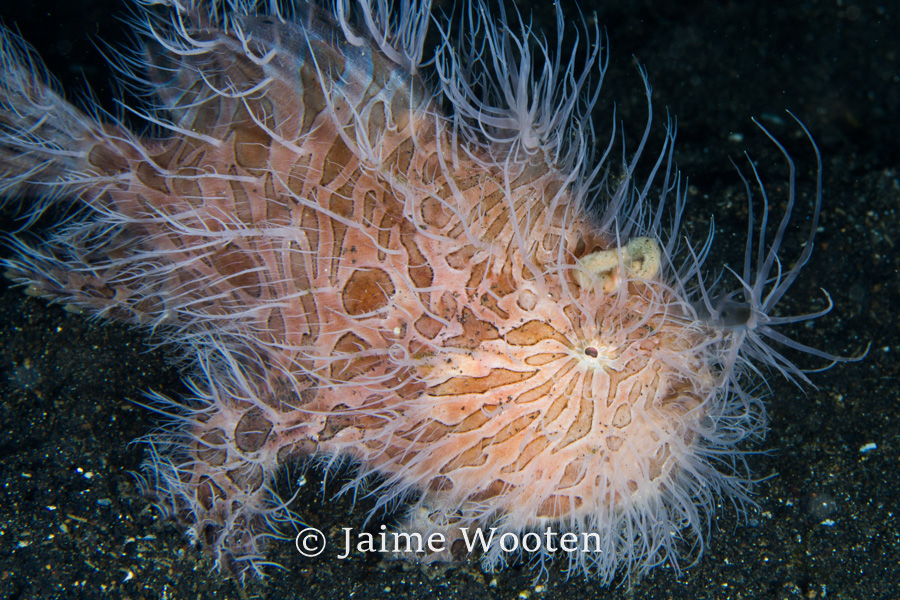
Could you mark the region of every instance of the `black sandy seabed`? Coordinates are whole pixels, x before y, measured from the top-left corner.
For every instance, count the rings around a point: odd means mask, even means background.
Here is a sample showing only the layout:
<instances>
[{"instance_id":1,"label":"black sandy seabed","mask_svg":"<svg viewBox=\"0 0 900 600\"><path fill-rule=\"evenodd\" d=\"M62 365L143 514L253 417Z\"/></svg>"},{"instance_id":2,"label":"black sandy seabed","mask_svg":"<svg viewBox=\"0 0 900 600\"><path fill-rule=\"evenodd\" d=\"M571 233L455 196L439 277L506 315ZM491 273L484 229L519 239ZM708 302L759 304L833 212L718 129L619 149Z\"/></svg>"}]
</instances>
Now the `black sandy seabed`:
<instances>
[{"instance_id":1,"label":"black sandy seabed","mask_svg":"<svg viewBox=\"0 0 900 600\"><path fill-rule=\"evenodd\" d=\"M802 391L777 377L769 378L773 394L766 400L772 427L759 455L750 457L754 473L767 480L758 487L759 509L742 525L724 508L701 561L679 574L664 566L628 586L606 588L580 577L567 580L557 564L539 586L528 567L517 566L491 574L475 563L443 568L384 563L369 555L338 561L336 547L317 559L303 559L288 542L275 544L269 555L286 569L245 587L220 576L172 523L159 519L138 491L129 472L138 469L143 451L129 443L154 427L156 417L135 403L150 389L177 396L184 392L177 366L169 364L164 351L150 349L143 335L122 326L91 322L0 284L0 598L329 598L648 599L829 598L862 600L897 598L900 585L900 403L898 399L900 279L900 164L896 138L900 128L900 5L888 2L762 0L743 2L640 0L632 2L580 2L585 15L596 11L609 36L613 56L596 122L606 128L612 100L630 132L640 131L646 116L636 60L648 68L660 128L666 109L678 117L677 163L691 180L689 219L696 237L703 235L714 213L720 242L715 251L734 258L742 251L746 212L741 183L728 158L741 162L744 149L757 159L776 198L787 176L783 161L749 119L755 116L789 147L810 190L815 158L784 110L793 110L811 129L825 159L825 202L815 255L784 308L798 313L822 305L821 287L832 293L833 313L793 333L803 343L850 356L872 342L867 359L811 375L818 388ZM3 1L0 16L34 44L71 94L86 80L109 107L109 72L90 40L124 42L123 3L111 0ZM371 501L351 502L321 494L321 474L311 470L295 506L307 520L338 540L340 527L360 527ZM533 12L536 28L554 27L552 3L525 0L518 7ZM3 229L16 226L6 212Z\"/></svg>"}]
</instances>

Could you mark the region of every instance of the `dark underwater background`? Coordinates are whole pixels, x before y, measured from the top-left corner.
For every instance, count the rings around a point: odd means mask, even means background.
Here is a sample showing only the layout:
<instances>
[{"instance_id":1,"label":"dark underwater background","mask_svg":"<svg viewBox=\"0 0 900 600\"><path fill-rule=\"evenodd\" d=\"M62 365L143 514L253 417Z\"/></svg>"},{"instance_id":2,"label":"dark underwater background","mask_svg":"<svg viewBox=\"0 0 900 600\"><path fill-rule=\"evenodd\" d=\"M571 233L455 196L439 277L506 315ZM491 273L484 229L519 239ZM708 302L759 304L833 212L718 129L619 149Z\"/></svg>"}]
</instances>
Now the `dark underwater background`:
<instances>
[{"instance_id":1,"label":"dark underwater background","mask_svg":"<svg viewBox=\"0 0 900 600\"><path fill-rule=\"evenodd\" d=\"M677 162L690 181L686 232L701 240L714 214L718 238L709 266L739 265L745 237L747 209L741 182L729 158L746 168L745 149L758 163L776 210L783 204L787 169L777 150L750 121L756 116L795 157L803 191L786 257L798 255L814 181L814 154L785 110L791 110L809 127L825 159L825 201L813 258L782 307L784 315L821 309L826 288L835 304L831 314L791 332L802 343L850 357L872 343L866 359L809 375L817 387L802 391L776 374L766 378L771 432L750 463L760 482L755 499L760 505L743 524L723 505L701 561L678 574L667 565L621 587L606 588L577 576L568 580L557 563L539 588L527 565L484 574L476 562L450 567L417 567L357 554L342 562L334 546L316 560L300 557L289 542L274 542L268 556L286 568L244 588L212 571L212 565L172 523L157 518L128 473L138 469L144 451L130 442L152 429L158 418L130 400L142 401L147 389L178 396L187 392L169 352L151 347L142 333L114 324L93 323L0 282L0 598L390 598L677 599L828 598L863 600L897 598L900 581L900 398L898 391L900 284L900 149L896 143L900 126L900 4L865 1L672 1L583 2L579 9L590 19L594 13L609 37L612 59L594 119L601 135L610 127L613 103L630 136L640 133L647 115L637 64L645 66L653 87L657 143L667 111L678 121ZM88 81L102 105L114 110L109 70L91 40L128 44L123 3L111 0L51 0L0 3L0 17L35 46L73 99ZM307 522L338 538L340 527L360 528L371 499L332 498L341 481L330 482L321 493L322 473L311 469L295 506ZM553 3L524 0L516 6L551 36L555 25ZM9 209L0 215L4 231L16 226ZM577 19L579 7L565 0L565 16ZM301 475L299 469L284 476L285 489ZM811 367L824 366L810 357L799 359Z\"/></svg>"}]
</instances>

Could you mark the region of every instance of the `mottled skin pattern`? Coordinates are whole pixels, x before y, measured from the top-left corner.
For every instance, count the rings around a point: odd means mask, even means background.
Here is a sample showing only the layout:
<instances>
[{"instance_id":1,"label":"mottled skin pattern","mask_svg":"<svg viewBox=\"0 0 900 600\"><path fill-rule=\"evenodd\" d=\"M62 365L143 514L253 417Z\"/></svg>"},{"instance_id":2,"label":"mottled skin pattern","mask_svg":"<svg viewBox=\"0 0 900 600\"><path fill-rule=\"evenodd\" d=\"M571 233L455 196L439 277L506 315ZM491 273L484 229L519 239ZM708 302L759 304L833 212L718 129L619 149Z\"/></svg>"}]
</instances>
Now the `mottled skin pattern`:
<instances>
[{"instance_id":1,"label":"mottled skin pattern","mask_svg":"<svg viewBox=\"0 0 900 600\"><path fill-rule=\"evenodd\" d=\"M336 30L313 10L305 26L245 18L242 26L254 35L248 50L235 35L195 28L191 34L207 51L179 57L152 44L150 79L172 122L160 139L138 138L117 125L95 125L87 118L71 129L73 156L64 168L84 174L75 192L87 210L45 248L11 264L12 276L39 293L96 314L149 327L200 361L201 371L193 381L197 394L174 430L153 437L148 491L216 553L219 562L261 555L260 540L278 506L271 489L278 467L296 458L353 458L361 478L378 473L382 505L399 496L415 501L403 530L448 532L452 526L496 524L503 530L605 531L610 554L656 561L660 548L642 548L623 524L643 509L678 527L687 523L667 495L683 479L700 429L722 380L711 358L711 333L685 317L685 304L663 275L641 280L622 264L610 293L577 261L618 245L570 194L568 176L541 154L510 147L503 161L488 147L463 147L420 80L369 46L327 41ZM50 181L57 167L49 164L40 175Z\"/></svg>"}]
</instances>

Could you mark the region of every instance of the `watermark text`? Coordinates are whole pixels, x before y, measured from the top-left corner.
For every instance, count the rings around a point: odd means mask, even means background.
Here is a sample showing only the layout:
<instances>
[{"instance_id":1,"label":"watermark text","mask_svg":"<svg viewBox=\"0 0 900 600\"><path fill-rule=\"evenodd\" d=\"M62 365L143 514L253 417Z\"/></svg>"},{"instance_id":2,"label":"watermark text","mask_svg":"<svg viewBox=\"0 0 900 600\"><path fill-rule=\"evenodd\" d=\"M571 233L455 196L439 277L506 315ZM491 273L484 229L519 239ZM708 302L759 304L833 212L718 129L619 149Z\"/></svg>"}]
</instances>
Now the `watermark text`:
<instances>
[{"instance_id":1,"label":"watermark text","mask_svg":"<svg viewBox=\"0 0 900 600\"><path fill-rule=\"evenodd\" d=\"M347 559L354 554L378 553L393 554L436 554L448 551L451 544L460 540L467 553L486 553L491 548L496 546L504 552L550 553L561 552L599 553L603 551L603 540L598 532L561 533L548 529L542 532L533 531L520 533L498 532L497 528L463 527L458 529L459 534L448 540L448 535L442 532L433 532L427 535L415 532L388 531L387 525L380 525L380 532L357 531L349 527L342 528L338 559ZM295 542L298 552L307 557L319 556L325 549L329 541L322 532L314 528L306 528L297 535Z\"/></svg>"}]
</instances>

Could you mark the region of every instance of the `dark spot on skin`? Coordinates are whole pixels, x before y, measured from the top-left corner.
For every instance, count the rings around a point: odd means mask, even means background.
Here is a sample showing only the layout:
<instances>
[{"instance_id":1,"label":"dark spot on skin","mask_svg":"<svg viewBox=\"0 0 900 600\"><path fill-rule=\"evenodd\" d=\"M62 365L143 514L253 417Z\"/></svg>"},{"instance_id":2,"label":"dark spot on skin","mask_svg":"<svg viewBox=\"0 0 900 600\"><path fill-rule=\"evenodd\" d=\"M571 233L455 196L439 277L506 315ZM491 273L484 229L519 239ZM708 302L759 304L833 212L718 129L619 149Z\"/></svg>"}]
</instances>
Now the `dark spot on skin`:
<instances>
[{"instance_id":1,"label":"dark spot on skin","mask_svg":"<svg viewBox=\"0 0 900 600\"><path fill-rule=\"evenodd\" d=\"M725 328L736 328L744 326L748 323L752 315L752 310L750 306L745 303L728 302L723 304L719 312L720 318Z\"/></svg>"}]
</instances>

